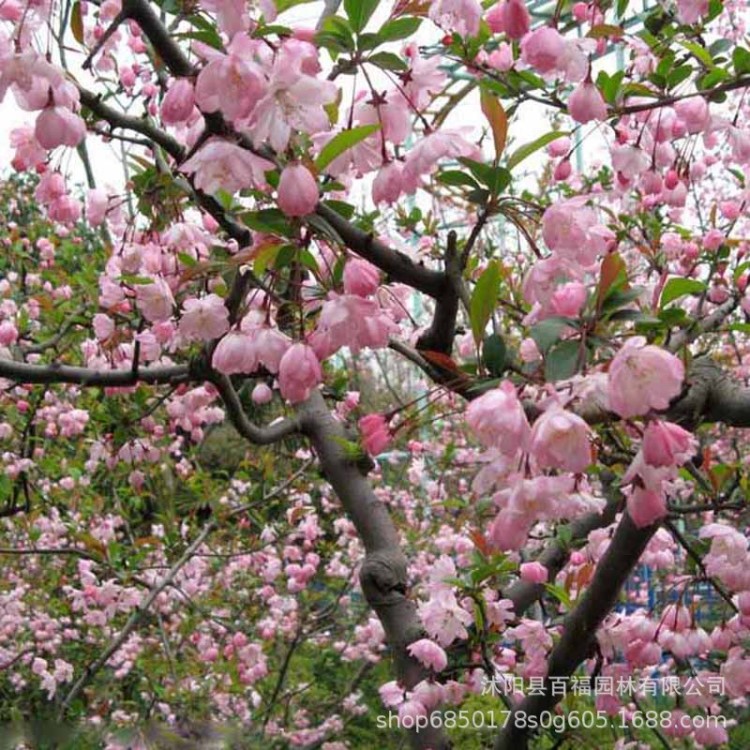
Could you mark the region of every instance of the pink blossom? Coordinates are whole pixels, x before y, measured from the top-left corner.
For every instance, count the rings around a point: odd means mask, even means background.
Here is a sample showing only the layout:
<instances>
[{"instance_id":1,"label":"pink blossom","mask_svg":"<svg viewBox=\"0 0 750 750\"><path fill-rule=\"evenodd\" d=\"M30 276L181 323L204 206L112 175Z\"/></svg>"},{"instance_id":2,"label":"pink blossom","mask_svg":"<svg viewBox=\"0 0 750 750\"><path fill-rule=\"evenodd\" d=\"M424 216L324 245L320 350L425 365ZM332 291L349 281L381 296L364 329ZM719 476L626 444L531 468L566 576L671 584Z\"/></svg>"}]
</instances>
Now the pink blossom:
<instances>
[{"instance_id":1,"label":"pink blossom","mask_svg":"<svg viewBox=\"0 0 750 750\"><path fill-rule=\"evenodd\" d=\"M641 528L652 524L667 515L666 499L663 493L635 486L627 499L627 509L630 516L637 527Z\"/></svg>"},{"instance_id":2,"label":"pink blossom","mask_svg":"<svg viewBox=\"0 0 750 750\"><path fill-rule=\"evenodd\" d=\"M523 0L502 0L490 10L485 19L494 33L505 32L510 39L518 40L525 36L530 28L530 15Z\"/></svg>"},{"instance_id":3,"label":"pink blossom","mask_svg":"<svg viewBox=\"0 0 750 750\"><path fill-rule=\"evenodd\" d=\"M677 0L677 15L679 22L686 24L693 24L700 20L705 15L708 13L709 5L709 0Z\"/></svg>"},{"instance_id":4,"label":"pink blossom","mask_svg":"<svg viewBox=\"0 0 750 750\"><path fill-rule=\"evenodd\" d=\"M458 157L481 158L476 146L467 142L458 131L440 130L423 137L412 150L408 153L402 174L404 192L411 194L417 189L421 177L431 173L437 169L439 161L446 158L453 159Z\"/></svg>"},{"instance_id":5,"label":"pink blossom","mask_svg":"<svg viewBox=\"0 0 750 750\"><path fill-rule=\"evenodd\" d=\"M148 321L154 323L168 320L172 315L175 302L171 290L163 277L158 276L149 284L140 284L135 286L136 296L136 302L139 310Z\"/></svg>"},{"instance_id":6,"label":"pink blossom","mask_svg":"<svg viewBox=\"0 0 750 750\"><path fill-rule=\"evenodd\" d=\"M292 403L298 403L307 399L312 391L323 379L322 369L313 349L306 344L296 343L290 347L281 359L278 376L281 395Z\"/></svg>"},{"instance_id":7,"label":"pink blossom","mask_svg":"<svg viewBox=\"0 0 750 750\"><path fill-rule=\"evenodd\" d=\"M8 347L7 346L14 345L18 338L18 331L14 323L8 319L0 323L0 345Z\"/></svg>"},{"instance_id":8,"label":"pink blossom","mask_svg":"<svg viewBox=\"0 0 750 750\"><path fill-rule=\"evenodd\" d=\"M633 337L627 341L614 358L609 369L609 387L608 391L610 408L622 417L628 418L644 414L651 410L664 410L681 391L684 375L684 366L679 358L653 345L647 345L645 337Z\"/></svg>"},{"instance_id":9,"label":"pink blossom","mask_svg":"<svg viewBox=\"0 0 750 750\"><path fill-rule=\"evenodd\" d=\"M237 374L249 374L254 372L258 365L257 359L250 336L238 331L229 331L219 342L214 350L212 357L212 366L218 371L226 375Z\"/></svg>"},{"instance_id":10,"label":"pink blossom","mask_svg":"<svg viewBox=\"0 0 750 750\"><path fill-rule=\"evenodd\" d=\"M508 508L501 510L491 524L487 534L488 540L492 546L502 551L520 550L525 543L534 520L527 515Z\"/></svg>"},{"instance_id":11,"label":"pink blossom","mask_svg":"<svg viewBox=\"0 0 750 750\"><path fill-rule=\"evenodd\" d=\"M620 173L628 179L631 179L639 175L648 170L651 164L651 157L642 149L636 146L624 144L618 145L613 146L611 150L612 160L612 164L615 170Z\"/></svg>"},{"instance_id":12,"label":"pink blossom","mask_svg":"<svg viewBox=\"0 0 750 750\"><path fill-rule=\"evenodd\" d=\"M476 36L479 31L479 25L482 14L482 8L477 0L432 0L429 12L429 18L437 25L446 30L457 33L462 36Z\"/></svg>"},{"instance_id":13,"label":"pink blossom","mask_svg":"<svg viewBox=\"0 0 750 750\"><path fill-rule=\"evenodd\" d=\"M584 420L572 412L553 406L537 419L532 429L530 451L542 468L555 468L580 473L588 467L592 460L591 447L589 441L590 429Z\"/></svg>"},{"instance_id":14,"label":"pink blossom","mask_svg":"<svg viewBox=\"0 0 750 750\"><path fill-rule=\"evenodd\" d=\"M195 101L193 86L189 80L185 78L179 78L171 85L163 99L161 106L161 117L163 122L168 125L174 125L182 123L188 120L191 116L193 112Z\"/></svg>"},{"instance_id":15,"label":"pink blossom","mask_svg":"<svg viewBox=\"0 0 750 750\"><path fill-rule=\"evenodd\" d=\"M697 441L692 434L674 423L658 420L649 423L644 433L643 446L643 456L646 463L657 467L678 466L690 459L697 449Z\"/></svg>"},{"instance_id":16,"label":"pink blossom","mask_svg":"<svg viewBox=\"0 0 750 750\"><path fill-rule=\"evenodd\" d=\"M701 133L707 129L711 121L711 116L708 102L702 96L698 96L675 103L675 109L676 113L685 126L688 133L693 134Z\"/></svg>"},{"instance_id":17,"label":"pink blossom","mask_svg":"<svg viewBox=\"0 0 750 750\"><path fill-rule=\"evenodd\" d=\"M273 169L272 163L229 141L218 138L211 138L189 159L180 166L181 171L193 175L196 188L212 194L221 189L232 194L243 188L255 186L260 187L266 185L265 172Z\"/></svg>"},{"instance_id":18,"label":"pink blossom","mask_svg":"<svg viewBox=\"0 0 750 750\"><path fill-rule=\"evenodd\" d=\"M382 348L387 346L390 335L398 331L398 327L375 300L363 298L357 295L341 295L331 292L322 307L316 329L310 337L310 342L319 358L325 359L346 345L355 354L364 348Z\"/></svg>"},{"instance_id":19,"label":"pink blossom","mask_svg":"<svg viewBox=\"0 0 750 750\"><path fill-rule=\"evenodd\" d=\"M370 414L361 418L358 423L361 434L362 442L364 448L370 455L375 456L383 452L390 443L392 438L385 417L381 414Z\"/></svg>"},{"instance_id":20,"label":"pink blossom","mask_svg":"<svg viewBox=\"0 0 750 750\"><path fill-rule=\"evenodd\" d=\"M276 57L265 92L252 111L252 115L241 128L247 131L257 148L267 141L275 151L282 152L287 146L294 131L312 134L331 129L324 106L335 101L338 90L333 82L319 79L305 72L306 60L305 55L309 47L315 56L315 47L292 40L284 44Z\"/></svg>"},{"instance_id":21,"label":"pink blossom","mask_svg":"<svg viewBox=\"0 0 750 750\"><path fill-rule=\"evenodd\" d=\"M198 76L195 88L195 101L203 112L221 111L231 121L249 116L255 106L265 93L267 85L262 69L254 60L255 51L258 43L243 34L236 34L228 47L228 55L211 50L211 59Z\"/></svg>"},{"instance_id":22,"label":"pink blossom","mask_svg":"<svg viewBox=\"0 0 750 750\"><path fill-rule=\"evenodd\" d=\"M306 167L300 164L292 164L286 166L281 174L278 189L278 205L285 214L291 217L300 217L313 213L318 202L319 194L318 186L314 176Z\"/></svg>"},{"instance_id":23,"label":"pink blossom","mask_svg":"<svg viewBox=\"0 0 750 750\"><path fill-rule=\"evenodd\" d=\"M607 107L597 87L590 81L584 81L573 91L568 100L568 110L572 118L579 123L586 123L592 120L604 120L607 116Z\"/></svg>"},{"instance_id":24,"label":"pink blossom","mask_svg":"<svg viewBox=\"0 0 750 750\"><path fill-rule=\"evenodd\" d=\"M375 293L380 283L380 273L379 269L367 261L359 258L349 258L344 268L343 277L344 289L346 293L366 297Z\"/></svg>"},{"instance_id":25,"label":"pink blossom","mask_svg":"<svg viewBox=\"0 0 750 750\"><path fill-rule=\"evenodd\" d=\"M257 405L263 405L271 402L273 398L273 390L265 383L258 383L253 389L251 396L252 401Z\"/></svg>"},{"instance_id":26,"label":"pink blossom","mask_svg":"<svg viewBox=\"0 0 750 750\"><path fill-rule=\"evenodd\" d=\"M401 163L394 161L382 167L379 171L373 182L372 189L372 196L373 202L377 204L384 203L392 204L396 202L404 190L403 177L403 167Z\"/></svg>"},{"instance_id":27,"label":"pink blossom","mask_svg":"<svg viewBox=\"0 0 750 750\"><path fill-rule=\"evenodd\" d=\"M573 318L577 317L585 304L587 297L587 288L582 282L569 282L556 288L551 299L551 309L556 315Z\"/></svg>"},{"instance_id":28,"label":"pink blossom","mask_svg":"<svg viewBox=\"0 0 750 750\"><path fill-rule=\"evenodd\" d=\"M69 109L61 106L52 106L44 109L37 118L35 128L35 138L43 148L50 150L62 145L73 147L78 145L85 136L86 129L84 121Z\"/></svg>"},{"instance_id":29,"label":"pink blossom","mask_svg":"<svg viewBox=\"0 0 750 750\"><path fill-rule=\"evenodd\" d=\"M522 563L519 569L520 579L528 583L537 584L542 584L547 582L549 578L549 573L546 567L542 564L538 562Z\"/></svg>"},{"instance_id":30,"label":"pink blossom","mask_svg":"<svg viewBox=\"0 0 750 750\"><path fill-rule=\"evenodd\" d=\"M86 210L86 217L89 223L93 226L100 226L104 221L108 206L108 197L107 192L100 188L94 188L87 191Z\"/></svg>"},{"instance_id":31,"label":"pink blossom","mask_svg":"<svg viewBox=\"0 0 750 750\"><path fill-rule=\"evenodd\" d=\"M481 442L488 447L495 447L505 454L512 456L526 447L530 433L530 428L522 405L517 396L515 388L511 382L506 380L496 388L484 394L470 403L466 413L466 421Z\"/></svg>"},{"instance_id":32,"label":"pink blossom","mask_svg":"<svg viewBox=\"0 0 750 750\"><path fill-rule=\"evenodd\" d=\"M421 639L410 644L407 648L409 653L426 667L437 673L443 671L447 666L448 660L447 655L443 648L430 639Z\"/></svg>"},{"instance_id":33,"label":"pink blossom","mask_svg":"<svg viewBox=\"0 0 750 750\"><path fill-rule=\"evenodd\" d=\"M546 209L543 217L542 234L548 248L558 253L564 258L584 266L590 266L608 247L611 237L609 230L598 223L596 211L586 204L585 198L575 198L555 203Z\"/></svg>"},{"instance_id":34,"label":"pink blossom","mask_svg":"<svg viewBox=\"0 0 750 750\"><path fill-rule=\"evenodd\" d=\"M526 35L521 42L521 48L522 60L542 74L548 74L561 67L566 53L566 40L554 29L548 26L543 26Z\"/></svg>"},{"instance_id":35,"label":"pink blossom","mask_svg":"<svg viewBox=\"0 0 750 750\"><path fill-rule=\"evenodd\" d=\"M179 323L179 331L187 340L197 340L210 341L223 335L229 328L229 312L225 306L222 298L213 293L204 297L187 299L183 304L181 317Z\"/></svg>"}]
</instances>

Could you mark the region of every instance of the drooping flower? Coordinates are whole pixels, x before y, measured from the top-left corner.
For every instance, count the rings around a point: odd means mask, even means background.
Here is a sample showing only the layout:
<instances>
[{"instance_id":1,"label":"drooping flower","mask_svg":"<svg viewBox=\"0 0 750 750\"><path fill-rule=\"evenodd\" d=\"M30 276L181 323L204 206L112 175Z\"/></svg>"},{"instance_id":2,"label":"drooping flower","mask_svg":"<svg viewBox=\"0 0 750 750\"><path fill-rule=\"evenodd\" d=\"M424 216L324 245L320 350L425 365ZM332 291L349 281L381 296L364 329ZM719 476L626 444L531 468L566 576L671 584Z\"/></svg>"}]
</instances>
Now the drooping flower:
<instances>
[{"instance_id":1,"label":"drooping flower","mask_svg":"<svg viewBox=\"0 0 750 750\"><path fill-rule=\"evenodd\" d=\"M380 455L391 442L391 436L387 421L382 414L368 414L360 419L358 423L361 434L363 446L368 453L373 456Z\"/></svg>"},{"instance_id":2,"label":"drooping flower","mask_svg":"<svg viewBox=\"0 0 750 750\"><path fill-rule=\"evenodd\" d=\"M643 441L643 456L646 463L656 467L677 466L683 464L696 452L697 442L693 435L678 425L666 421L656 420L649 423L645 431Z\"/></svg>"},{"instance_id":3,"label":"drooping flower","mask_svg":"<svg viewBox=\"0 0 750 750\"><path fill-rule=\"evenodd\" d=\"M627 500L627 506L628 512L633 521L638 528L648 526L667 515L666 499L663 492L651 490L640 487L634 487Z\"/></svg>"},{"instance_id":4,"label":"drooping flower","mask_svg":"<svg viewBox=\"0 0 750 750\"><path fill-rule=\"evenodd\" d=\"M317 182L311 172L304 166L300 164L292 164L286 166L281 174L278 189L278 205L287 216L294 217L306 216L314 211L318 201L319 193Z\"/></svg>"},{"instance_id":5,"label":"drooping flower","mask_svg":"<svg viewBox=\"0 0 750 750\"><path fill-rule=\"evenodd\" d=\"M476 36L479 31L479 25L482 14L482 8L477 0L432 0L429 12L429 17L435 24L448 31L455 32L462 36Z\"/></svg>"},{"instance_id":6,"label":"drooping flower","mask_svg":"<svg viewBox=\"0 0 750 750\"><path fill-rule=\"evenodd\" d=\"M84 121L76 114L66 107L58 106L52 106L44 109L36 119L35 134L36 139L43 148L50 150L62 145L70 147L75 147L82 141L85 136L86 129Z\"/></svg>"},{"instance_id":7,"label":"drooping flower","mask_svg":"<svg viewBox=\"0 0 750 750\"><path fill-rule=\"evenodd\" d=\"M584 124L593 120L601 121L607 118L607 106L601 94L595 84L590 81L583 81L573 92L569 98L568 103L568 111L572 118L578 122Z\"/></svg>"},{"instance_id":8,"label":"drooping flower","mask_svg":"<svg viewBox=\"0 0 750 750\"><path fill-rule=\"evenodd\" d=\"M204 297L187 299L183 304L181 317L179 323L179 332L189 340L197 340L208 341L219 338L229 329L229 313L222 298L212 293Z\"/></svg>"},{"instance_id":9,"label":"drooping flower","mask_svg":"<svg viewBox=\"0 0 750 750\"><path fill-rule=\"evenodd\" d=\"M629 418L644 414L651 410L664 410L681 391L685 373L683 364L679 358L654 345L648 345L645 337L633 337L627 341L614 358L609 369L609 398L610 408L622 417Z\"/></svg>"},{"instance_id":10,"label":"drooping flower","mask_svg":"<svg viewBox=\"0 0 750 750\"><path fill-rule=\"evenodd\" d=\"M530 562L521 564L519 571L519 575L522 580L528 583L538 584L542 584L547 582L549 578L549 571L541 562Z\"/></svg>"},{"instance_id":11,"label":"drooping flower","mask_svg":"<svg viewBox=\"0 0 750 750\"><path fill-rule=\"evenodd\" d=\"M137 308L149 322L155 323L167 320L171 317L175 302L171 290L163 277L158 276L149 284L140 284L135 287Z\"/></svg>"},{"instance_id":12,"label":"drooping flower","mask_svg":"<svg viewBox=\"0 0 750 750\"><path fill-rule=\"evenodd\" d=\"M590 465L592 457L589 439L590 429L585 421L578 415L554 405L538 418L534 424L531 436L530 451L542 468L555 468L578 473L582 472Z\"/></svg>"},{"instance_id":13,"label":"drooping flower","mask_svg":"<svg viewBox=\"0 0 750 750\"><path fill-rule=\"evenodd\" d=\"M506 455L514 455L527 446L530 433L530 428L523 407L517 395L515 387L511 382L506 380L501 383L499 387L484 394L470 403L466 413L466 422L485 446L496 448Z\"/></svg>"},{"instance_id":14,"label":"drooping flower","mask_svg":"<svg viewBox=\"0 0 750 750\"><path fill-rule=\"evenodd\" d=\"M193 175L196 188L212 194L221 189L232 194L243 188L266 186L265 172L273 169L272 163L227 140L212 137L189 159L180 166L181 171Z\"/></svg>"},{"instance_id":15,"label":"drooping flower","mask_svg":"<svg viewBox=\"0 0 750 750\"><path fill-rule=\"evenodd\" d=\"M447 655L443 648L433 641L429 639L421 639L412 643L407 647L407 651L416 659L426 667L437 673L443 671L447 666L448 660Z\"/></svg>"},{"instance_id":16,"label":"drooping flower","mask_svg":"<svg viewBox=\"0 0 750 750\"><path fill-rule=\"evenodd\" d=\"M179 78L170 86L161 104L161 117L163 122L168 125L174 125L182 123L188 120L193 112L195 101L193 86L189 80L184 78Z\"/></svg>"},{"instance_id":17,"label":"drooping flower","mask_svg":"<svg viewBox=\"0 0 750 750\"><path fill-rule=\"evenodd\" d=\"M315 353L311 347L302 343L296 343L289 348L282 358L280 363L278 376L281 395L292 403L298 403L306 400L312 391L323 379L322 369Z\"/></svg>"},{"instance_id":18,"label":"drooping flower","mask_svg":"<svg viewBox=\"0 0 750 750\"><path fill-rule=\"evenodd\" d=\"M343 273L343 279L344 289L347 294L353 294L363 297L367 297L375 293L380 283L380 273L377 267L365 260L358 258L351 258L347 260Z\"/></svg>"}]
</instances>

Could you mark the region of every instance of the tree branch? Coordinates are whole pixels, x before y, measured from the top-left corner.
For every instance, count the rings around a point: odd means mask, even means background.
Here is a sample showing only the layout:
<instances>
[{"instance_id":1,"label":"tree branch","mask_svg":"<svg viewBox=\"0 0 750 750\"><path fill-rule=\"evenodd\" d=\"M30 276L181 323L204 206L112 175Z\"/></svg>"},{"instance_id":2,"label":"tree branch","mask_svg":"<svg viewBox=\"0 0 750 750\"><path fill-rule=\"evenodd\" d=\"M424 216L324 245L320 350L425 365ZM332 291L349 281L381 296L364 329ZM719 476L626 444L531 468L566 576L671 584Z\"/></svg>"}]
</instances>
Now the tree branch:
<instances>
[{"instance_id":1,"label":"tree branch","mask_svg":"<svg viewBox=\"0 0 750 750\"><path fill-rule=\"evenodd\" d=\"M315 391L309 399L297 408L303 432L308 436L317 455L326 478L335 491L364 544L366 555L360 571L360 582L366 599L381 621L394 659L396 673L400 683L408 690L430 675L428 671L408 653L407 646L423 634L414 603L408 597L406 560L401 549L398 533L385 505L376 496L369 482L360 472L356 465L346 454L344 444L346 437L344 426L331 415L319 391ZM442 731L429 727L419 732L410 732L411 746L425 750L445 750L451 746Z\"/></svg>"}]
</instances>

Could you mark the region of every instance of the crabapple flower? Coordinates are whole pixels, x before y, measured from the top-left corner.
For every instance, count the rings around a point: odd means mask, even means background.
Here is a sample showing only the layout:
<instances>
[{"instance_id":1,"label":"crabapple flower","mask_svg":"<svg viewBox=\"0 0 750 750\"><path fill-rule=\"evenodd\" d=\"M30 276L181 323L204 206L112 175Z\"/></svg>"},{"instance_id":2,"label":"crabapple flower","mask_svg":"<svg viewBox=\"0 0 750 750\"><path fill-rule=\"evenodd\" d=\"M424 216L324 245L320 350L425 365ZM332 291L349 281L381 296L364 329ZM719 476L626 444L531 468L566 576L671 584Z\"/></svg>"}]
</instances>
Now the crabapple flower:
<instances>
[{"instance_id":1,"label":"crabapple flower","mask_svg":"<svg viewBox=\"0 0 750 750\"><path fill-rule=\"evenodd\" d=\"M249 116L255 106L265 93L267 85L263 70L254 60L257 43L243 34L236 34L227 48L229 53L225 55L210 49L211 59L198 76L195 88L195 100L201 110L205 112L220 111L228 119L232 121Z\"/></svg>"},{"instance_id":2,"label":"crabapple flower","mask_svg":"<svg viewBox=\"0 0 750 750\"><path fill-rule=\"evenodd\" d=\"M651 490L635 486L627 499L627 509L630 516L637 527L641 528L652 524L667 515L666 499L663 492Z\"/></svg>"},{"instance_id":3,"label":"crabapple flower","mask_svg":"<svg viewBox=\"0 0 750 750\"><path fill-rule=\"evenodd\" d=\"M647 345L646 338L638 336L628 340L613 359L609 369L609 384L608 393L610 408L622 417L629 418L644 414L651 410L664 410L681 391L685 373L683 364L679 358L654 345Z\"/></svg>"},{"instance_id":4,"label":"crabapple flower","mask_svg":"<svg viewBox=\"0 0 750 750\"><path fill-rule=\"evenodd\" d=\"M373 181L372 190L372 199L375 204L385 203L392 204L396 202L404 190L403 179L403 167L401 163L394 161L382 167Z\"/></svg>"},{"instance_id":5,"label":"crabapple flower","mask_svg":"<svg viewBox=\"0 0 750 750\"><path fill-rule=\"evenodd\" d=\"M175 302L171 290L163 277L158 276L149 284L140 284L136 286L136 303L139 310L149 322L156 323L168 320L172 315Z\"/></svg>"},{"instance_id":6,"label":"crabapple flower","mask_svg":"<svg viewBox=\"0 0 750 750\"><path fill-rule=\"evenodd\" d=\"M709 9L709 0L677 0L677 17L680 22L684 24L693 24L700 20L703 16L707 14Z\"/></svg>"},{"instance_id":7,"label":"crabapple flower","mask_svg":"<svg viewBox=\"0 0 750 750\"><path fill-rule=\"evenodd\" d=\"M307 399L312 391L323 379L322 369L315 353L311 347L302 343L296 343L290 347L281 359L278 376L281 395L292 403L298 403Z\"/></svg>"},{"instance_id":8,"label":"crabapple flower","mask_svg":"<svg viewBox=\"0 0 750 750\"><path fill-rule=\"evenodd\" d=\"M530 31L530 15L523 0L503 0L493 7L484 18L494 34L504 32L510 39L518 40L522 38Z\"/></svg>"},{"instance_id":9,"label":"crabapple flower","mask_svg":"<svg viewBox=\"0 0 750 750\"><path fill-rule=\"evenodd\" d=\"M181 317L179 323L179 331L187 340L195 340L210 341L218 338L229 330L229 313L222 298L213 293L201 298L195 298L187 299L183 304Z\"/></svg>"},{"instance_id":10,"label":"crabapple flower","mask_svg":"<svg viewBox=\"0 0 750 750\"><path fill-rule=\"evenodd\" d=\"M252 401L257 405L263 405L269 403L273 398L273 390L265 383L258 383L253 389L251 396Z\"/></svg>"},{"instance_id":11,"label":"crabapple flower","mask_svg":"<svg viewBox=\"0 0 750 750\"><path fill-rule=\"evenodd\" d=\"M488 447L496 447L504 454L512 456L526 447L530 432L529 424L522 405L517 396L516 389L510 381L505 380L498 387L484 394L470 403L466 412L466 421L482 444Z\"/></svg>"},{"instance_id":12,"label":"crabapple flower","mask_svg":"<svg viewBox=\"0 0 750 750\"><path fill-rule=\"evenodd\" d=\"M566 39L554 29L548 26L542 26L524 37L521 43L521 55L524 62L531 67L535 68L539 73L546 74L553 72L560 67L566 51Z\"/></svg>"},{"instance_id":13,"label":"crabapple flower","mask_svg":"<svg viewBox=\"0 0 750 750\"><path fill-rule=\"evenodd\" d=\"M378 455L384 451L391 441L391 436L386 419L382 414L370 414L361 418L358 423L362 438L362 442L363 446L368 453L373 456Z\"/></svg>"},{"instance_id":14,"label":"crabapple flower","mask_svg":"<svg viewBox=\"0 0 750 750\"><path fill-rule=\"evenodd\" d=\"M592 458L589 436L590 430L586 422L580 416L554 405L538 418L534 424L531 436L530 451L541 468L553 468L580 473L590 465Z\"/></svg>"},{"instance_id":15,"label":"crabapple flower","mask_svg":"<svg viewBox=\"0 0 750 750\"><path fill-rule=\"evenodd\" d=\"M647 464L657 467L671 467L683 464L695 453L698 443L692 434L674 423L657 420L649 423L645 431L643 441L643 458Z\"/></svg>"},{"instance_id":16,"label":"crabapple flower","mask_svg":"<svg viewBox=\"0 0 750 750\"><path fill-rule=\"evenodd\" d=\"M88 190L86 202L86 217L89 223L93 226L101 225L105 220L108 204L108 196L106 192L100 188L96 188Z\"/></svg>"},{"instance_id":17,"label":"crabapple flower","mask_svg":"<svg viewBox=\"0 0 750 750\"><path fill-rule=\"evenodd\" d=\"M614 235L607 227L599 224L596 211L586 204L586 198L574 198L553 204L547 208L543 216L542 232L544 240L550 250L557 253L563 258L585 267L594 263L599 255L605 252Z\"/></svg>"},{"instance_id":18,"label":"crabapple flower","mask_svg":"<svg viewBox=\"0 0 750 750\"><path fill-rule=\"evenodd\" d=\"M61 106L52 106L44 109L37 118L35 128L35 138L44 149L50 150L59 146L75 147L82 141L85 136L86 129L84 121L69 109Z\"/></svg>"},{"instance_id":19,"label":"crabapple flower","mask_svg":"<svg viewBox=\"0 0 750 750\"><path fill-rule=\"evenodd\" d=\"M229 141L218 138L211 138L189 159L180 166L181 171L193 175L195 187L210 194L222 189L231 194L241 189L253 186L261 187L266 184L265 172L273 169L272 163Z\"/></svg>"},{"instance_id":20,"label":"crabapple flower","mask_svg":"<svg viewBox=\"0 0 750 750\"><path fill-rule=\"evenodd\" d=\"M278 207L289 217L299 217L307 215L313 212L318 202L319 192L317 183L311 172L304 166L300 164L293 164L285 167L281 174L278 189Z\"/></svg>"},{"instance_id":21,"label":"crabapple flower","mask_svg":"<svg viewBox=\"0 0 750 750\"><path fill-rule=\"evenodd\" d=\"M430 639L421 639L410 644L407 648L408 652L423 665L437 673L443 671L447 666L448 660L447 655L443 648Z\"/></svg>"},{"instance_id":22,"label":"crabapple flower","mask_svg":"<svg viewBox=\"0 0 750 750\"><path fill-rule=\"evenodd\" d=\"M542 564L538 562L522 563L519 569L520 579L528 583L537 584L542 584L547 582L549 578L549 573L546 567Z\"/></svg>"},{"instance_id":23,"label":"crabapple flower","mask_svg":"<svg viewBox=\"0 0 750 750\"><path fill-rule=\"evenodd\" d=\"M345 265L343 273L343 282L345 293L363 297L367 297L375 293L380 283L380 274L379 269L367 261L359 258L350 258Z\"/></svg>"},{"instance_id":24,"label":"crabapple flower","mask_svg":"<svg viewBox=\"0 0 750 750\"><path fill-rule=\"evenodd\" d=\"M195 99L193 86L189 80L184 78L180 78L171 85L163 99L161 106L161 117L163 122L167 125L174 125L182 123L188 120L192 114L194 107Z\"/></svg>"},{"instance_id":25,"label":"crabapple flower","mask_svg":"<svg viewBox=\"0 0 750 750\"><path fill-rule=\"evenodd\" d=\"M590 81L584 81L575 89L569 98L568 103L568 109L569 113L574 120L580 123L584 124L594 120L600 121L606 119L607 113L607 109L606 104L595 84Z\"/></svg>"},{"instance_id":26,"label":"crabapple flower","mask_svg":"<svg viewBox=\"0 0 750 750\"><path fill-rule=\"evenodd\" d=\"M482 8L477 0L432 0L429 12L429 17L435 24L448 31L455 32L462 36L476 36L479 31L479 26L482 13Z\"/></svg>"},{"instance_id":27,"label":"crabapple flower","mask_svg":"<svg viewBox=\"0 0 750 750\"><path fill-rule=\"evenodd\" d=\"M257 148L267 141L276 152L285 151L294 130L309 134L318 133L331 128L324 106L335 101L339 90L333 82L319 79L305 73L306 57L298 53L299 49L286 42L277 56L264 94L252 111L246 129ZM313 45L306 45L315 53ZM317 57L313 61L317 66Z\"/></svg>"},{"instance_id":28,"label":"crabapple flower","mask_svg":"<svg viewBox=\"0 0 750 750\"><path fill-rule=\"evenodd\" d=\"M239 331L231 331L221 339L214 350L212 357L212 367L225 375L240 374L251 374L257 367L257 358L253 349L251 340L249 336Z\"/></svg>"}]
</instances>

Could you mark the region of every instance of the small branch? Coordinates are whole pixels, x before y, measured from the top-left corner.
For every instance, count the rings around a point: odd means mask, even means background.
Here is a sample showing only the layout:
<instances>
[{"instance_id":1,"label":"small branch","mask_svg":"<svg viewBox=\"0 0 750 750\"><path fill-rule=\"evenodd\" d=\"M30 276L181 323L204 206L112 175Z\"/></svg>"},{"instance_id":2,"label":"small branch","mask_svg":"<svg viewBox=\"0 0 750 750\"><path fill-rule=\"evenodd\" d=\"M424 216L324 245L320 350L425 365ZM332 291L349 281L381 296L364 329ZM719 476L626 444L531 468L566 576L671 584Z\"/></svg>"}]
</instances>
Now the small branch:
<instances>
[{"instance_id":1,"label":"small branch","mask_svg":"<svg viewBox=\"0 0 750 750\"><path fill-rule=\"evenodd\" d=\"M72 687L61 704L58 719L62 720L67 709L82 690L105 665L110 658L120 649L145 614L162 591L169 586L182 568L193 556L196 550L202 545L205 540L217 527L217 523L213 522L205 526L201 532L156 587L152 589L148 597L135 609L119 634L98 658L93 663L89 665Z\"/></svg>"},{"instance_id":2,"label":"small branch","mask_svg":"<svg viewBox=\"0 0 750 750\"><path fill-rule=\"evenodd\" d=\"M250 442L261 445L272 444L292 435L299 433L301 428L298 419L285 419L264 428L259 427L250 422L245 413L240 399L229 378L224 375L215 374L209 379L217 389L226 408L228 417L237 431Z\"/></svg>"}]
</instances>

